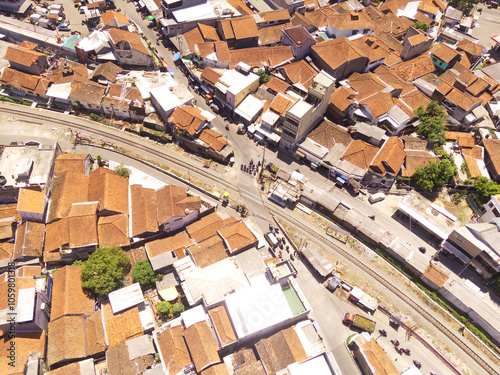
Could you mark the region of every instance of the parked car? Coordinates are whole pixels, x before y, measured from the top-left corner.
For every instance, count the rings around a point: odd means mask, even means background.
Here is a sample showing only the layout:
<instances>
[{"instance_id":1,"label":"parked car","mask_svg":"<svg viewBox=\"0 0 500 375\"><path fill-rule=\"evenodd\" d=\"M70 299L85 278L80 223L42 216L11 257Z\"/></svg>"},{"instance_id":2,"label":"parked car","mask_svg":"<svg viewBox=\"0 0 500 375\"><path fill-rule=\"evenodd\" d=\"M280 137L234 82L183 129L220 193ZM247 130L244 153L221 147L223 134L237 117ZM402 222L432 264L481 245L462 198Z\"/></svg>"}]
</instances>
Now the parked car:
<instances>
[{"instance_id":1,"label":"parked car","mask_svg":"<svg viewBox=\"0 0 500 375\"><path fill-rule=\"evenodd\" d=\"M61 24L60 24L57 26L58 30L63 31L71 31L71 28L69 24L65 23Z\"/></svg>"}]
</instances>

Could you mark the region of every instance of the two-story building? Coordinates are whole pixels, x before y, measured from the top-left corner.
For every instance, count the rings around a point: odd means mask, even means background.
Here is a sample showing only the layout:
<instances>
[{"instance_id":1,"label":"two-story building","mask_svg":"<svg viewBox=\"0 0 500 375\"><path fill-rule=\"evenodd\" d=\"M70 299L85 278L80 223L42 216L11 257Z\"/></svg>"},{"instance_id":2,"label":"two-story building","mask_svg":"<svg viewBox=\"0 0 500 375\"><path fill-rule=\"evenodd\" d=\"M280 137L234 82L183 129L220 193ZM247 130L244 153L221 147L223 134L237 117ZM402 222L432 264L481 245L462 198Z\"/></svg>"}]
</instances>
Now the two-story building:
<instances>
[{"instance_id":1,"label":"two-story building","mask_svg":"<svg viewBox=\"0 0 500 375\"><path fill-rule=\"evenodd\" d=\"M282 30L282 34L281 43L286 46L291 46L294 57L298 60L303 59L306 55L310 53L311 46L317 43L314 38L303 26L299 25L294 27L287 28Z\"/></svg>"},{"instance_id":2,"label":"two-story building","mask_svg":"<svg viewBox=\"0 0 500 375\"><path fill-rule=\"evenodd\" d=\"M451 47L446 43L438 42L433 45L431 49L431 56L432 60L438 71L443 72L451 67L463 57L455 49Z\"/></svg>"},{"instance_id":3,"label":"two-story building","mask_svg":"<svg viewBox=\"0 0 500 375\"><path fill-rule=\"evenodd\" d=\"M49 66L49 56L47 55L22 46L9 46L7 50L4 58L8 61L11 68L25 73L35 75L39 75L46 70Z\"/></svg>"},{"instance_id":4,"label":"two-story building","mask_svg":"<svg viewBox=\"0 0 500 375\"><path fill-rule=\"evenodd\" d=\"M350 11L345 13L338 14L328 17L328 24L326 28L326 31L329 36L333 38L338 38L343 36L348 37L358 34L371 35L374 33L374 24L368 14L361 12Z\"/></svg>"},{"instance_id":5,"label":"two-story building","mask_svg":"<svg viewBox=\"0 0 500 375\"><path fill-rule=\"evenodd\" d=\"M245 17L232 18L221 20L218 24L217 28L222 40L227 42L229 49L258 47L259 35L257 25L254 18L250 16Z\"/></svg>"},{"instance_id":6,"label":"two-story building","mask_svg":"<svg viewBox=\"0 0 500 375\"><path fill-rule=\"evenodd\" d=\"M115 28L112 28L107 31L110 43L119 65L123 66L147 69L152 68L153 64L152 56L141 36L138 34Z\"/></svg>"},{"instance_id":7,"label":"two-story building","mask_svg":"<svg viewBox=\"0 0 500 375\"><path fill-rule=\"evenodd\" d=\"M235 69L224 72L215 85L215 93L216 97L231 108L235 108L248 94L257 91L259 84L259 76L251 72L251 68L247 65L243 63L238 63Z\"/></svg>"}]
</instances>

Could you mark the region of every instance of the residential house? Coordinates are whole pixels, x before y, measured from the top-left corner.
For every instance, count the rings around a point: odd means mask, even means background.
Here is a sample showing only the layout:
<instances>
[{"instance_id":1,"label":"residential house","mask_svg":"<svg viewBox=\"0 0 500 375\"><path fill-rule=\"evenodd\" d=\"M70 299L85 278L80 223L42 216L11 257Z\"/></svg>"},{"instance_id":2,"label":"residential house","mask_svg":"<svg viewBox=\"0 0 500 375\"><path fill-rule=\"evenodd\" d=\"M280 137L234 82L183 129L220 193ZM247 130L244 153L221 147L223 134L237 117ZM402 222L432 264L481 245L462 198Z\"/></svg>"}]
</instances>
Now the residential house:
<instances>
[{"instance_id":1,"label":"residential house","mask_svg":"<svg viewBox=\"0 0 500 375\"><path fill-rule=\"evenodd\" d=\"M227 42L229 49L242 48L250 48L258 46L258 37L259 35L257 26L254 17L249 16L245 17L240 17L221 20L217 26L221 39Z\"/></svg>"},{"instance_id":2,"label":"residential house","mask_svg":"<svg viewBox=\"0 0 500 375\"><path fill-rule=\"evenodd\" d=\"M188 225L198 219L201 207L201 200L199 196L187 196L185 188L172 185L168 185L156 190L157 213L159 229L165 232L170 232L175 231Z\"/></svg>"},{"instance_id":3,"label":"residential house","mask_svg":"<svg viewBox=\"0 0 500 375\"><path fill-rule=\"evenodd\" d=\"M384 42L375 36L362 36L351 41L351 45L362 55L368 57L369 61L364 71L371 71L383 63L389 67L401 62L401 58Z\"/></svg>"},{"instance_id":4,"label":"residential house","mask_svg":"<svg viewBox=\"0 0 500 375\"><path fill-rule=\"evenodd\" d=\"M493 195L488 202L485 203L481 209L483 213L480 219L482 223L488 223L497 218L500 217L500 195Z\"/></svg>"},{"instance_id":5,"label":"residential house","mask_svg":"<svg viewBox=\"0 0 500 375\"><path fill-rule=\"evenodd\" d=\"M193 241L189 237L186 231L182 231L174 235L149 242L145 246L147 255L152 267L155 272L164 272L171 268L176 261L185 257L185 249L193 245Z\"/></svg>"},{"instance_id":6,"label":"residential house","mask_svg":"<svg viewBox=\"0 0 500 375\"><path fill-rule=\"evenodd\" d=\"M312 55L315 59L318 66L330 74L333 78L340 79L345 78L356 72L364 72L369 62L369 58L358 52L346 37L340 37L335 39L321 42L311 47Z\"/></svg>"},{"instance_id":7,"label":"residential house","mask_svg":"<svg viewBox=\"0 0 500 375\"><path fill-rule=\"evenodd\" d=\"M193 259L197 267L204 268L220 261L229 257L227 252L223 241L220 237L215 235L195 245L189 247L187 251Z\"/></svg>"},{"instance_id":8,"label":"residential house","mask_svg":"<svg viewBox=\"0 0 500 375\"><path fill-rule=\"evenodd\" d=\"M388 187L392 186L404 163L406 154L404 147L403 141L396 137L390 137L381 148L368 169L367 173L363 179L362 183L371 186L381 186Z\"/></svg>"},{"instance_id":9,"label":"residential house","mask_svg":"<svg viewBox=\"0 0 500 375\"><path fill-rule=\"evenodd\" d=\"M258 28L261 28L281 24L289 23L291 18L289 12L285 9L277 9L277 10L255 13L253 16L256 22Z\"/></svg>"},{"instance_id":10,"label":"residential house","mask_svg":"<svg viewBox=\"0 0 500 375\"><path fill-rule=\"evenodd\" d=\"M282 125L280 146L288 148L305 137L318 122L322 120L328 106L335 82L335 78L331 77L327 72L321 71L313 80L312 84L309 87L307 95L304 99L296 102L286 111L285 119Z\"/></svg>"},{"instance_id":11,"label":"residential house","mask_svg":"<svg viewBox=\"0 0 500 375\"><path fill-rule=\"evenodd\" d=\"M118 374L130 374L134 373L138 375L142 375L148 373L155 363L155 355L156 353L151 341L148 336L144 335L128 340L123 343L110 347L106 352L106 362L109 375ZM159 364L157 369L161 370Z\"/></svg>"},{"instance_id":12,"label":"residential house","mask_svg":"<svg viewBox=\"0 0 500 375\"><path fill-rule=\"evenodd\" d=\"M204 128L200 133L197 142L199 144L201 144L200 152L209 156L209 157L222 163L228 163L230 159L234 153L234 148L231 146L226 138L215 130L211 128Z\"/></svg>"},{"instance_id":13,"label":"residential house","mask_svg":"<svg viewBox=\"0 0 500 375\"><path fill-rule=\"evenodd\" d=\"M153 61L152 56L145 42L144 42L139 34L115 28L111 28L107 32L109 36L109 41L119 64L128 67L136 67L144 69L150 69L153 65Z\"/></svg>"},{"instance_id":14,"label":"residential house","mask_svg":"<svg viewBox=\"0 0 500 375\"><path fill-rule=\"evenodd\" d=\"M264 27L259 29L259 46L275 46L281 44L282 34L282 30L289 28L292 24L287 23L285 24L280 24L272 26Z\"/></svg>"},{"instance_id":15,"label":"residential house","mask_svg":"<svg viewBox=\"0 0 500 375\"><path fill-rule=\"evenodd\" d=\"M430 56L424 54L417 57L407 61L404 61L391 67L390 70L398 75L407 82L411 82L420 77L426 74L431 73L435 71L435 66Z\"/></svg>"},{"instance_id":16,"label":"residential house","mask_svg":"<svg viewBox=\"0 0 500 375\"><path fill-rule=\"evenodd\" d=\"M139 89L131 83L125 84L116 84L110 83L106 95L102 98L101 105L102 111L104 115L109 117L113 120L125 120L133 122L142 122L146 116L146 109Z\"/></svg>"},{"instance_id":17,"label":"residential house","mask_svg":"<svg viewBox=\"0 0 500 375\"><path fill-rule=\"evenodd\" d=\"M380 148L359 139L354 139L345 150L339 160L339 164L335 163L332 168L331 173L333 172L344 180L347 180L352 177L358 180L363 178L379 150ZM347 165L342 165L342 162L347 162ZM350 166L354 166L354 169Z\"/></svg>"},{"instance_id":18,"label":"residential house","mask_svg":"<svg viewBox=\"0 0 500 375\"><path fill-rule=\"evenodd\" d=\"M274 76L272 76L270 80L266 83L267 91L271 93L271 94L275 96L280 92L284 92L291 88L291 85L285 81L282 80Z\"/></svg>"},{"instance_id":19,"label":"residential house","mask_svg":"<svg viewBox=\"0 0 500 375\"><path fill-rule=\"evenodd\" d=\"M90 170L90 161L91 157L90 154L80 154L66 153L66 152L56 157L54 165L54 174L56 177L60 177L67 172L72 172L83 175L89 176Z\"/></svg>"},{"instance_id":20,"label":"residential house","mask_svg":"<svg viewBox=\"0 0 500 375\"><path fill-rule=\"evenodd\" d=\"M164 372L175 374L181 373L193 363L186 343L184 334L185 330L183 326L179 321L174 324L163 326L153 332L153 338L161 360L161 364Z\"/></svg>"},{"instance_id":21,"label":"residential house","mask_svg":"<svg viewBox=\"0 0 500 375\"><path fill-rule=\"evenodd\" d=\"M455 45L457 51L464 52L468 60L473 64L486 53L486 49L478 42L480 41L473 42L469 40L464 38Z\"/></svg>"},{"instance_id":22,"label":"residential house","mask_svg":"<svg viewBox=\"0 0 500 375\"><path fill-rule=\"evenodd\" d=\"M128 28L131 23L126 16L120 13L112 10L106 12L101 15L101 19L103 24L103 30L114 28L125 30L128 30Z\"/></svg>"},{"instance_id":23,"label":"residential house","mask_svg":"<svg viewBox=\"0 0 500 375\"><path fill-rule=\"evenodd\" d=\"M208 215L193 223L186 228L188 233L190 237L198 243L202 242L213 236L218 236L218 231L227 227L231 225L237 221L231 217L223 219L215 212Z\"/></svg>"},{"instance_id":24,"label":"residential house","mask_svg":"<svg viewBox=\"0 0 500 375\"><path fill-rule=\"evenodd\" d=\"M123 72L123 68L116 65L112 62L107 62L99 65L92 73L92 80L102 84L115 83L117 75Z\"/></svg>"},{"instance_id":25,"label":"residential house","mask_svg":"<svg viewBox=\"0 0 500 375\"><path fill-rule=\"evenodd\" d=\"M50 264L69 263L73 261L73 258L69 256L63 256L67 253L61 253L69 248L69 233L67 216L58 220L53 221L47 224L45 230L45 236L43 256L43 263Z\"/></svg>"},{"instance_id":26,"label":"residential house","mask_svg":"<svg viewBox=\"0 0 500 375\"><path fill-rule=\"evenodd\" d=\"M331 38L347 37L358 34L371 35L374 33L374 24L370 17L366 13L351 11L344 13L338 14L328 17L328 24L326 28L327 33Z\"/></svg>"},{"instance_id":27,"label":"residential house","mask_svg":"<svg viewBox=\"0 0 500 375\"><path fill-rule=\"evenodd\" d=\"M158 225L157 210L156 193L154 189L143 188L142 185L130 185L131 203L131 214L130 237L137 237L142 238L150 236L156 233L159 229Z\"/></svg>"},{"instance_id":28,"label":"residential house","mask_svg":"<svg viewBox=\"0 0 500 375\"><path fill-rule=\"evenodd\" d=\"M17 228L16 232L14 252L12 257L12 261L17 262L22 262L37 263L39 258L41 257L43 253L44 231L45 227L43 223L39 223L31 221L23 221Z\"/></svg>"},{"instance_id":29,"label":"residential house","mask_svg":"<svg viewBox=\"0 0 500 375\"><path fill-rule=\"evenodd\" d=\"M198 65L201 68L206 66L221 69L229 69L229 51L228 47L227 42L207 42L205 43L198 43L194 45L194 53L196 57L194 60Z\"/></svg>"},{"instance_id":30,"label":"residential house","mask_svg":"<svg viewBox=\"0 0 500 375\"><path fill-rule=\"evenodd\" d=\"M24 266L16 269L14 275L11 270L0 275L0 291L10 298L3 298L0 307L0 328L4 333L16 331L16 335L22 332L38 332L47 330L49 318L49 312L50 290L46 289L49 283L50 275L47 279L41 275L41 268L39 264L35 266ZM15 320L10 319L15 314ZM15 278L15 282L11 281Z\"/></svg>"},{"instance_id":31,"label":"residential house","mask_svg":"<svg viewBox=\"0 0 500 375\"><path fill-rule=\"evenodd\" d=\"M215 89L215 85L222 76L222 75L211 67L206 67L203 71L201 75L202 85L207 91L211 90L213 92Z\"/></svg>"},{"instance_id":32,"label":"residential house","mask_svg":"<svg viewBox=\"0 0 500 375\"><path fill-rule=\"evenodd\" d=\"M94 365L94 361L93 357L88 359L66 365L53 370L46 373L48 375L64 375L70 373L74 373L78 375L82 375L88 373L93 374L96 370Z\"/></svg>"},{"instance_id":33,"label":"residential house","mask_svg":"<svg viewBox=\"0 0 500 375\"><path fill-rule=\"evenodd\" d=\"M89 178L89 188L88 201L98 201L99 205L98 210L99 216L105 216L117 214L128 213L129 208L128 193L128 179L118 175L112 170L101 167L91 172Z\"/></svg>"},{"instance_id":34,"label":"residential house","mask_svg":"<svg viewBox=\"0 0 500 375\"><path fill-rule=\"evenodd\" d=\"M41 76L28 74L8 67L5 67L0 78L0 82L2 85L16 96L23 96L30 95L38 97L46 97L47 91L49 89L50 81Z\"/></svg>"},{"instance_id":35,"label":"residential house","mask_svg":"<svg viewBox=\"0 0 500 375\"><path fill-rule=\"evenodd\" d=\"M405 35L404 39L402 43L403 47L400 53L400 57L405 61L413 59L418 56L429 50L433 43L433 39L428 37L425 33L418 29L412 28L414 27L409 27Z\"/></svg>"},{"instance_id":36,"label":"residential house","mask_svg":"<svg viewBox=\"0 0 500 375\"><path fill-rule=\"evenodd\" d=\"M48 330L47 355L47 363L49 367L59 366L90 357L95 358L103 358L107 346L105 340L105 336L102 321L102 312L100 310L93 312L90 316L78 315L67 315L49 323Z\"/></svg>"},{"instance_id":37,"label":"residential house","mask_svg":"<svg viewBox=\"0 0 500 375\"><path fill-rule=\"evenodd\" d=\"M99 247L113 247L115 246L123 248L130 246L129 231L129 221L128 214L122 213L124 214L118 214L107 216L102 216L98 218L98 233Z\"/></svg>"},{"instance_id":38,"label":"residential house","mask_svg":"<svg viewBox=\"0 0 500 375\"><path fill-rule=\"evenodd\" d=\"M207 118L203 114L206 112L198 107L188 106L179 106L174 110L169 118L167 124L171 133L182 132L191 137L197 136L203 128L210 124Z\"/></svg>"},{"instance_id":39,"label":"residential house","mask_svg":"<svg viewBox=\"0 0 500 375\"><path fill-rule=\"evenodd\" d=\"M263 67L269 69L277 68L295 59L294 58L291 47L287 46L273 46L271 47L259 47L242 49L230 50L229 53L229 68L233 69L241 62L253 68L258 68Z\"/></svg>"},{"instance_id":40,"label":"residential house","mask_svg":"<svg viewBox=\"0 0 500 375\"><path fill-rule=\"evenodd\" d=\"M484 139L483 142L485 153L484 161L492 179L496 181L500 181L500 140L496 139Z\"/></svg>"},{"instance_id":41,"label":"residential house","mask_svg":"<svg viewBox=\"0 0 500 375\"><path fill-rule=\"evenodd\" d=\"M211 328L206 320L192 324L184 330L184 339L185 337L187 347L192 357L195 368L197 372L201 372L211 365L221 362L218 352L219 348L212 333Z\"/></svg>"},{"instance_id":42,"label":"residential house","mask_svg":"<svg viewBox=\"0 0 500 375\"><path fill-rule=\"evenodd\" d=\"M17 211L21 217L25 221L29 221L44 222L45 220L46 207L47 203L46 196L45 192L43 190L24 188L19 189L19 193L17 205Z\"/></svg>"},{"instance_id":43,"label":"residential house","mask_svg":"<svg viewBox=\"0 0 500 375\"><path fill-rule=\"evenodd\" d=\"M312 45L316 44L316 40L314 38L303 26L300 25L298 26L286 28L282 30L281 44L287 46L291 46L293 55L297 60L302 60L305 56L309 54Z\"/></svg>"},{"instance_id":44,"label":"residential house","mask_svg":"<svg viewBox=\"0 0 500 375\"><path fill-rule=\"evenodd\" d=\"M97 83L87 79L78 79L71 82L71 92L69 98L73 101L78 103L86 109L90 111L100 113L101 111L101 101L104 96L106 90L106 86Z\"/></svg>"},{"instance_id":45,"label":"residential house","mask_svg":"<svg viewBox=\"0 0 500 375\"><path fill-rule=\"evenodd\" d=\"M67 172L54 178L52 193L50 200L46 222L49 223L57 219L63 218L68 216L70 212L73 203L83 203L88 201L89 177L84 174L82 174L75 172Z\"/></svg>"},{"instance_id":46,"label":"residential house","mask_svg":"<svg viewBox=\"0 0 500 375\"><path fill-rule=\"evenodd\" d=\"M243 221L240 220L218 231L219 236L222 238L226 247L230 254L233 254L250 248L256 245L258 241L254 234L250 230Z\"/></svg>"},{"instance_id":47,"label":"residential house","mask_svg":"<svg viewBox=\"0 0 500 375\"><path fill-rule=\"evenodd\" d=\"M49 66L49 56L43 53L37 52L29 48L21 46L8 46L6 53L4 58L8 61L11 68L18 71L33 75L39 75L46 70Z\"/></svg>"},{"instance_id":48,"label":"residential house","mask_svg":"<svg viewBox=\"0 0 500 375\"><path fill-rule=\"evenodd\" d=\"M375 339L373 338L368 341L365 339L360 341L365 343L356 345L355 350L356 357L359 360L360 366L365 374L370 375L375 375L381 373L389 375L396 375L400 374L389 356ZM360 338L361 334L356 336Z\"/></svg>"},{"instance_id":49,"label":"residential house","mask_svg":"<svg viewBox=\"0 0 500 375\"><path fill-rule=\"evenodd\" d=\"M431 57L438 70L443 72L449 68L453 67L453 65L461 59L461 55L453 48L442 42L439 42L434 44L431 50Z\"/></svg>"},{"instance_id":50,"label":"residential house","mask_svg":"<svg viewBox=\"0 0 500 375\"><path fill-rule=\"evenodd\" d=\"M303 59L283 66L279 68L279 72L285 79L289 83L302 92L307 92L308 89L312 82L312 79L319 73L314 68Z\"/></svg>"},{"instance_id":51,"label":"residential house","mask_svg":"<svg viewBox=\"0 0 500 375\"><path fill-rule=\"evenodd\" d=\"M215 94L223 103L228 105L230 108L234 108L239 105L242 100L249 94L256 91L259 85L259 76L251 72L249 67L245 64L239 63L235 69L224 72L215 85Z\"/></svg>"},{"instance_id":52,"label":"residential house","mask_svg":"<svg viewBox=\"0 0 500 375\"><path fill-rule=\"evenodd\" d=\"M175 109L180 106L184 106L193 105L195 100L193 94L183 85L175 85L163 84L161 85L150 88L150 92L151 102L154 106L156 110L165 123L169 121L167 120Z\"/></svg>"},{"instance_id":53,"label":"residential house","mask_svg":"<svg viewBox=\"0 0 500 375\"><path fill-rule=\"evenodd\" d=\"M411 150L405 148L405 152L406 154L404 166L402 167L401 172L402 177L412 177L416 170L421 167L425 166L431 162L438 163L440 159L435 155L428 151L422 150Z\"/></svg>"},{"instance_id":54,"label":"residential house","mask_svg":"<svg viewBox=\"0 0 500 375\"><path fill-rule=\"evenodd\" d=\"M443 27L448 26L454 28L454 27L459 25L462 19L463 15L463 11L455 8L451 6L448 6L442 18L442 23Z\"/></svg>"},{"instance_id":55,"label":"residential house","mask_svg":"<svg viewBox=\"0 0 500 375\"><path fill-rule=\"evenodd\" d=\"M67 250L63 250L63 253L76 253L80 254L79 258L86 258L90 252L93 252L98 246L97 219L97 211L99 204L98 202L84 202L82 203L74 203L71 207L68 217L69 244Z\"/></svg>"},{"instance_id":56,"label":"residential house","mask_svg":"<svg viewBox=\"0 0 500 375\"><path fill-rule=\"evenodd\" d=\"M0 362L0 372L7 375L28 373L29 370L34 369L34 371L38 371L39 365L39 360L43 360L45 356L46 346L46 341L47 333L44 331L40 332L20 332L16 334L16 361L9 363L8 357L4 356ZM4 339L0 341L0 350L6 354L10 351L11 340ZM24 3L31 5L28 1Z\"/></svg>"}]
</instances>

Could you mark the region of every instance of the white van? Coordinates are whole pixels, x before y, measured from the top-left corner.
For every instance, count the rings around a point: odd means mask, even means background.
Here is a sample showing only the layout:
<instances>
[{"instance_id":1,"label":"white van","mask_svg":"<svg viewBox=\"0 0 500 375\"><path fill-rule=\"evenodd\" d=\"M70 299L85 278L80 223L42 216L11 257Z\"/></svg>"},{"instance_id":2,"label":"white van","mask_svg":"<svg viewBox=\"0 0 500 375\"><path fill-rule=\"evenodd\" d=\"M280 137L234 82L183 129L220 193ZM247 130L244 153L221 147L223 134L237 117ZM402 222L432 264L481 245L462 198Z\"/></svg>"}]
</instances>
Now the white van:
<instances>
[{"instance_id":1,"label":"white van","mask_svg":"<svg viewBox=\"0 0 500 375\"><path fill-rule=\"evenodd\" d=\"M273 250L278 245L278 241L275 236L272 232L268 232L264 234L265 237L268 242Z\"/></svg>"},{"instance_id":2,"label":"white van","mask_svg":"<svg viewBox=\"0 0 500 375\"><path fill-rule=\"evenodd\" d=\"M384 193L378 193L374 194L369 194L369 195L368 199L371 204L384 200L386 196Z\"/></svg>"}]
</instances>

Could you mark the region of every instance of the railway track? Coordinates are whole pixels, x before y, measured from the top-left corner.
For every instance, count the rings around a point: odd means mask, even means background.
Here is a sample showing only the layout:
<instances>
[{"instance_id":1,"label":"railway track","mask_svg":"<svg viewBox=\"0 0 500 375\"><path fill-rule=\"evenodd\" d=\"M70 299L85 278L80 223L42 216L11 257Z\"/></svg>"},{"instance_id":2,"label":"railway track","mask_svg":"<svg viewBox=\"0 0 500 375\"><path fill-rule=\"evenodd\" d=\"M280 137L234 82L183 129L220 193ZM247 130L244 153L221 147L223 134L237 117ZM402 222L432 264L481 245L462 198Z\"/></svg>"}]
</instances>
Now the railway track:
<instances>
[{"instance_id":1,"label":"railway track","mask_svg":"<svg viewBox=\"0 0 500 375\"><path fill-rule=\"evenodd\" d=\"M437 328L460 348L480 366L491 375L498 375L500 373L493 368L479 355L450 330L440 322L431 314L424 309L417 303L408 297L405 293L388 281L379 275L367 265L361 261L344 249L333 242L325 235L315 231L287 213L274 207L265 201L264 205L272 214L285 220L307 233L325 246L332 247L346 258L368 274L389 290L399 298L405 302L423 317Z\"/></svg>"},{"instance_id":2,"label":"railway track","mask_svg":"<svg viewBox=\"0 0 500 375\"><path fill-rule=\"evenodd\" d=\"M333 242L323 234L315 231L284 211L280 210L264 201L263 204L274 215L291 223L321 242L325 245L333 248L384 286L399 298L404 301L451 340L488 373L494 375L500 375L500 373L495 370L456 335L399 289L379 275L364 263ZM93 133L126 145L134 149L139 150L163 159L189 171L194 171L198 174L210 180L216 182L225 188L233 191L240 192L239 188L234 184L228 182L222 178L211 173L204 169L192 164L181 161L172 156L151 147L145 146L123 137L113 134L76 122L69 115L67 120L61 120L46 115L42 113L36 114L10 108L6 108L0 105L0 112L11 114L23 118L29 118L44 121Z\"/></svg>"}]
</instances>

